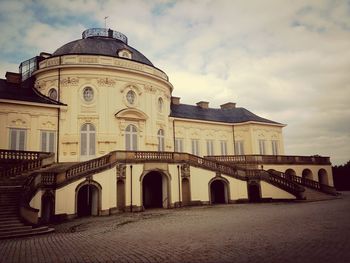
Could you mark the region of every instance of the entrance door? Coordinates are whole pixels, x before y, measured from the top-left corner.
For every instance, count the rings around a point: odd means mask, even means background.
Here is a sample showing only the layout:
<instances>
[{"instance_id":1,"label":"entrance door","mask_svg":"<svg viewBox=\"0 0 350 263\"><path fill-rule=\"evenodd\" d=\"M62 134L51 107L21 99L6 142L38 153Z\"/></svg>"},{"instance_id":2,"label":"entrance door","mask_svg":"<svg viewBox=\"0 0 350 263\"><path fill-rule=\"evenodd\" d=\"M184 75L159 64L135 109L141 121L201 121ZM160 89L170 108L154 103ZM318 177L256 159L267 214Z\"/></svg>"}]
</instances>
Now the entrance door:
<instances>
[{"instance_id":1,"label":"entrance door","mask_svg":"<svg viewBox=\"0 0 350 263\"><path fill-rule=\"evenodd\" d=\"M189 179L185 178L183 178L181 183L182 189L182 204L185 206L190 205L190 190Z\"/></svg>"},{"instance_id":2,"label":"entrance door","mask_svg":"<svg viewBox=\"0 0 350 263\"><path fill-rule=\"evenodd\" d=\"M248 186L248 190L249 202L259 202L261 198L260 192L260 188L258 184L254 183L253 184L249 184Z\"/></svg>"},{"instance_id":3,"label":"entrance door","mask_svg":"<svg viewBox=\"0 0 350 263\"><path fill-rule=\"evenodd\" d=\"M224 204L226 203L225 192L225 183L221 180L214 180L210 185L211 199L211 203L214 204Z\"/></svg>"},{"instance_id":4,"label":"entrance door","mask_svg":"<svg viewBox=\"0 0 350 263\"><path fill-rule=\"evenodd\" d=\"M143 206L146 208L159 208L163 207L163 189L162 174L161 174L157 172L150 172L150 173L146 175L143 179L142 185L143 195Z\"/></svg>"},{"instance_id":5,"label":"entrance door","mask_svg":"<svg viewBox=\"0 0 350 263\"><path fill-rule=\"evenodd\" d=\"M84 185L79 189L77 197L77 215L80 217L95 215L98 215L98 190L96 186L92 185Z\"/></svg>"},{"instance_id":6,"label":"entrance door","mask_svg":"<svg viewBox=\"0 0 350 263\"><path fill-rule=\"evenodd\" d=\"M123 180L118 180L117 183L117 208L122 211L124 210L125 206L125 184Z\"/></svg>"}]
</instances>

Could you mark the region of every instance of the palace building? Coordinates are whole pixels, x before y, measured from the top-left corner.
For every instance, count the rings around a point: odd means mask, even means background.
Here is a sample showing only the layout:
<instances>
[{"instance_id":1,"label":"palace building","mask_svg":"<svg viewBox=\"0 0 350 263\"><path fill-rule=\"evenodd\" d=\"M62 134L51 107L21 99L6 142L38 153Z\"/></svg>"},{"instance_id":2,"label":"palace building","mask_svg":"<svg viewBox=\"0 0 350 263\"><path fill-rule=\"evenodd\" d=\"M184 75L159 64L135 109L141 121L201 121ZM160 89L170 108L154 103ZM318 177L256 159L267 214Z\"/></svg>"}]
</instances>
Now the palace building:
<instances>
[{"instance_id":1,"label":"palace building","mask_svg":"<svg viewBox=\"0 0 350 263\"><path fill-rule=\"evenodd\" d=\"M0 150L2 187L17 186L19 199L18 211L20 219L33 224L65 218L88 215L106 215L121 211L140 211L154 207L170 208L191 205L262 201L266 200L307 199L309 193L319 192L334 193L330 157L312 156L285 156L282 130L286 125L259 116L233 102L226 102L218 108L210 108L209 102L201 101L193 105L182 104L179 97L172 96L174 88L166 74L135 48L129 46L127 37L121 33L110 29L93 28L85 30L81 38L59 47L53 54L42 53L20 64L19 73L7 72L6 79L0 79Z\"/></svg>"}]
</instances>

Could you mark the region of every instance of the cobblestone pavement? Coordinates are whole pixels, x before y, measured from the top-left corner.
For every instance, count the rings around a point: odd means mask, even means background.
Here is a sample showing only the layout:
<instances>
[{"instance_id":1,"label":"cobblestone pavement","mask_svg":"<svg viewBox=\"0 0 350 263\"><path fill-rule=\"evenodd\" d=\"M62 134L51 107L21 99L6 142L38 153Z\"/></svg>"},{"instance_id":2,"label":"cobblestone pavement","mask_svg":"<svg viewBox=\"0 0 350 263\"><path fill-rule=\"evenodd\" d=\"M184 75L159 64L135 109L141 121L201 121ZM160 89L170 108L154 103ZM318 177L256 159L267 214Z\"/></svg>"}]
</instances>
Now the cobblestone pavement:
<instances>
[{"instance_id":1,"label":"cobblestone pavement","mask_svg":"<svg viewBox=\"0 0 350 263\"><path fill-rule=\"evenodd\" d=\"M197 207L167 210L152 210L141 213L129 213L106 217L101 217L78 219L56 226L56 233L42 236L5 240L0 240L0 262L8 263L13 262L196 262L337 262L350 262L350 192L344 192L341 199L316 202L293 203L239 204Z\"/></svg>"}]
</instances>

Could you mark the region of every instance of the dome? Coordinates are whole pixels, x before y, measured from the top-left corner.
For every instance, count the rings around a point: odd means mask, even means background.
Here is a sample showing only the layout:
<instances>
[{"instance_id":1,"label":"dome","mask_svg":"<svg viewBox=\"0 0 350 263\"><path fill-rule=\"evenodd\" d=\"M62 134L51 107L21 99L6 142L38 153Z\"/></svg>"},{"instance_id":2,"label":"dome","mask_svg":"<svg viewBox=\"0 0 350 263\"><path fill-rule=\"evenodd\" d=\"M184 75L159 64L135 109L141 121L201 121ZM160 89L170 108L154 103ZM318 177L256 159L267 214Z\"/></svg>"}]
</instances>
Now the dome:
<instances>
[{"instance_id":1,"label":"dome","mask_svg":"<svg viewBox=\"0 0 350 263\"><path fill-rule=\"evenodd\" d=\"M92 29L88 29L83 32L83 38L78 40L73 41L66 44L57 49L53 54L53 56L57 56L73 54L90 55L101 55L115 57L119 57L118 52L122 50L126 50L131 53L131 58L130 60L142 63L150 66L154 66L144 55L132 47L127 44L127 37L119 32L108 29L100 28L96 28Z\"/></svg>"}]
</instances>

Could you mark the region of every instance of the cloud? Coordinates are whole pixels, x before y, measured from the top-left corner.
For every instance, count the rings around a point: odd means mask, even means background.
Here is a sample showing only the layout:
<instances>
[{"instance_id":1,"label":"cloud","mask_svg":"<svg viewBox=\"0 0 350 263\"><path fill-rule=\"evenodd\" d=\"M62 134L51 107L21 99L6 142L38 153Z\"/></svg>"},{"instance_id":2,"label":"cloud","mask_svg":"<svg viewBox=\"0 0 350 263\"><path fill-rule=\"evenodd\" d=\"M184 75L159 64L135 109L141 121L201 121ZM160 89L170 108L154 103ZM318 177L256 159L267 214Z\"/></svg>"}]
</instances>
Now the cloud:
<instances>
[{"instance_id":1,"label":"cloud","mask_svg":"<svg viewBox=\"0 0 350 263\"><path fill-rule=\"evenodd\" d=\"M157 1L71 0L39 0L35 1L0 1L0 20L3 26L0 42L0 74L4 75L7 67L14 68L14 65L43 51L51 52L65 43L79 38L84 28L104 27L104 17L108 15L107 26L125 33L129 39L129 44L143 53L158 67L167 73L174 87L174 95L182 97L183 102L193 104L201 100L209 101L211 106L216 107L228 101L237 102L238 106L244 107L259 115L289 125L284 129L286 154L319 154L330 155L334 163L339 164L350 159L350 116L348 99L350 95L350 10L348 1L307 1L301 0L285 2L276 0L256 1L207 0L203 1L173 1L161 0Z\"/></svg>"}]
</instances>

